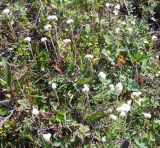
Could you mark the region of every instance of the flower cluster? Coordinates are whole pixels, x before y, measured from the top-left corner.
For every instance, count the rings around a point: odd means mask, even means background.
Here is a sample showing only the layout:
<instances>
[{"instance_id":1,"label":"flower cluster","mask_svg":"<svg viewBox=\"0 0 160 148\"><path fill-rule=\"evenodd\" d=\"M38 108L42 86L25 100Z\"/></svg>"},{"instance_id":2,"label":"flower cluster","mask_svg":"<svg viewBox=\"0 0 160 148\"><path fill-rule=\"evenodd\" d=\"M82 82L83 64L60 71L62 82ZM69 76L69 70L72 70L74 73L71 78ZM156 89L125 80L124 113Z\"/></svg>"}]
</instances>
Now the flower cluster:
<instances>
[{"instance_id":1,"label":"flower cluster","mask_svg":"<svg viewBox=\"0 0 160 148\"><path fill-rule=\"evenodd\" d=\"M131 98L134 99L135 99L139 98L142 94L139 90L138 92L134 92L131 94Z\"/></svg>"},{"instance_id":2,"label":"flower cluster","mask_svg":"<svg viewBox=\"0 0 160 148\"><path fill-rule=\"evenodd\" d=\"M127 115L126 114L131 110L131 101L127 101L129 102L123 104L116 109L116 110L119 114L119 115L123 117Z\"/></svg>"}]
</instances>

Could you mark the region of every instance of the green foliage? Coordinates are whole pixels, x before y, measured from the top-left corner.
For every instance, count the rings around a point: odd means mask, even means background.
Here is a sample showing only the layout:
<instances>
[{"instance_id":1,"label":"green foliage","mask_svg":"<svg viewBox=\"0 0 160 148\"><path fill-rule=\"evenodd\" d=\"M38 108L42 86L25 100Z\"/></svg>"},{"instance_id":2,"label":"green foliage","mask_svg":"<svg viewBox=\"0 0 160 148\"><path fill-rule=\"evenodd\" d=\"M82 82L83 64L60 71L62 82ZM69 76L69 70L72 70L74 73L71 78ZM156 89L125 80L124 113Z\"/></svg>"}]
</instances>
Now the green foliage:
<instances>
[{"instance_id":1,"label":"green foliage","mask_svg":"<svg viewBox=\"0 0 160 148\"><path fill-rule=\"evenodd\" d=\"M158 20L159 10L159 3L153 0L122 1L116 2L117 1L93 0L38 0L19 1L0 0L0 24L1 28L0 39L0 59L0 137L1 144L0 147L62 147L122 147L127 141L130 147L156 147L160 145L159 126L160 128L159 114L159 81L160 76L159 57L159 40L158 29L160 24Z\"/></svg>"}]
</instances>

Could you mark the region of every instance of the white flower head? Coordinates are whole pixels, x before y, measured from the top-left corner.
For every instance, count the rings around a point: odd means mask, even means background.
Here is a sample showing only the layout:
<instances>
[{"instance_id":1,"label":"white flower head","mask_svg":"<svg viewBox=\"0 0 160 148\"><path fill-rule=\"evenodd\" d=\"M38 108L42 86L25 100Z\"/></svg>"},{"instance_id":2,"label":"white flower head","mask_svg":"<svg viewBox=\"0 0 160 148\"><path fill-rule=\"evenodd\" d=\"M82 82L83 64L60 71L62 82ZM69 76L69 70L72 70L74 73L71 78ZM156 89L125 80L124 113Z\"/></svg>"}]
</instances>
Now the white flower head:
<instances>
[{"instance_id":1,"label":"white flower head","mask_svg":"<svg viewBox=\"0 0 160 148\"><path fill-rule=\"evenodd\" d=\"M56 83L52 83L52 88L54 91L57 87L57 84Z\"/></svg>"},{"instance_id":2,"label":"white flower head","mask_svg":"<svg viewBox=\"0 0 160 148\"><path fill-rule=\"evenodd\" d=\"M58 18L56 15L50 15L46 18L49 20L56 20L57 22Z\"/></svg>"},{"instance_id":3,"label":"white flower head","mask_svg":"<svg viewBox=\"0 0 160 148\"><path fill-rule=\"evenodd\" d=\"M119 10L120 9L120 5L118 3L115 7L116 10Z\"/></svg>"},{"instance_id":4,"label":"white flower head","mask_svg":"<svg viewBox=\"0 0 160 148\"><path fill-rule=\"evenodd\" d=\"M115 30L115 33L118 33L116 34L120 33L120 28L118 26Z\"/></svg>"},{"instance_id":5,"label":"white flower head","mask_svg":"<svg viewBox=\"0 0 160 148\"><path fill-rule=\"evenodd\" d=\"M85 59L93 59L94 56L91 54L87 54L86 56L85 54Z\"/></svg>"},{"instance_id":6,"label":"white flower head","mask_svg":"<svg viewBox=\"0 0 160 148\"><path fill-rule=\"evenodd\" d=\"M51 138L51 134L49 133L45 134L43 134L43 138L46 142L50 142Z\"/></svg>"},{"instance_id":7,"label":"white flower head","mask_svg":"<svg viewBox=\"0 0 160 148\"><path fill-rule=\"evenodd\" d=\"M31 41L31 37L27 37L23 40L27 43L30 43Z\"/></svg>"},{"instance_id":8,"label":"white flower head","mask_svg":"<svg viewBox=\"0 0 160 148\"><path fill-rule=\"evenodd\" d=\"M90 85L84 84L84 85L82 89L83 94L84 93L88 93L90 89L89 86Z\"/></svg>"},{"instance_id":9,"label":"white flower head","mask_svg":"<svg viewBox=\"0 0 160 148\"><path fill-rule=\"evenodd\" d=\"M106 142L106 137L102 137L101 141L104 142Z\"/></svg>"},{"instance_id":10,"label":"white flower head","mask_svg":"<svg viewBox=\"0 0 160 148\"><path fill-rule=\"evenodd\" d=\"M140 97L142 93L139 91L138 92L134 92L131 94L131 98L134 99L136 99Z\"/></svg>"},{"instance_id":11,"label":"white flower head","mask_svg":"<svg viewBox=\"0 0 160 148\"><path fill-rule=\"evenodd\" d=\"M116 17L119 13L119 11L115 10L113 12Z\"/></svg>"},{"instance_id":12,"label":"white flower head","mask_svg":"<svg viewBox=\"0 0 160 148\"><path fill-rule=\"evenodd\" d=\"M106 74L103 72L99 72L98 77L101 82L104 82L106 78Z\"/></svg>"},{"instance_id":13,"label":"white flower head","mask_svg":"<svg viewBox=\"0 0 160 148\"><path fill-rule=\"evenodd\" d=\"M113 114L112 114L108 117L113 120L117 120L117 116L116 116Z\"/></svg>"},{"instance_id":14,"label":"white flower head","mask_svg":"<svg viewBox=\"0 0 160 148\"><path fill-rule=\"evenodd\" d=\"M110 3L106 3L105 5L108 9L110 7Z\"/></svg>"},{"instance_id":15,"label":"white flower head","mask_svg":"<svg viewBox=\"0 0 160 148\"><path fill-rule=\"evenodd\" d=\"M130 32L132 32L133 29L129 27L128 30Z\"/></svg>"},{"instance_id":16,"label":"white flower head","mask_svg":"<svg viewBox=\"0 0 160 148\"><path fill-rule=\"evenodd\" d=\"M153 35L151 38L152 41L156 41L158 39L157 36Z\"/></svg>"},{"instance_id":17,"label":"white flower head","mask_svg":"<svg viewBox=\"0 0 160 148\"><path fill-rule=\"evenodd\" d=\"M44 27L45 32L46 31L50 31L52 27L52 25L48 24L47 23Z\"/></svg>"},{"instance_id":18,"label":"white flower head","mask_svg":"<svg viewBox=\"0 0 160 148\"><path fill-rule=\"evenodd\" d=\"M126 112L122 111L121 111L119 115L119 116L124 117L126 116Z\"/></svg>"},{"instance_id":19,"label":"white flower head","mask_svg":"<svg viewBox=\"0 0 160 148\"><path fill-rule=\"evenodd\" d=\"M151 118L151 114L149 113L143 113L144 117L147 118Z\"/></svg>"},{"instance_id":20,"label":"white flower head","mask_svg":"<svg viewBox=\"0 0 160 148\"><path fill-rule=\"evenodd\" d=\"M131 105L126 103L123 104L116 109L118 111L116 112L122 113L120 112L125 112L126 113L130 111L131 107Z\"/></svg>"},{"instance_id":21,"label":"white flower head","mask_svg":"<svg viewBox=\"0 0 160 148\"><path fill-rule=\"evenodd\" d=\"M70 43L72 41L69 39L65 39L62 41L66 44Z\"/></svg>"},{"instance_id":22,"label":"white flower head","mask_svg":"<svg viewBox=\"0 0 160 148\"><path fill-rule=\"evenodd\" d=\"M114 94L115 88L113 84L110 84L109 86L109 90L112 94L113 92Z\"/></svg>"},{"instance_id":23,"label":"white flower head","mask_svg":"<svg viewBox=\"0 0 160 148\"><path fill-rule=\"evenodd\" d=\"M7 8L3 10L2 14L6 16L9 14L9 8L8 10Z\"/></svg>"},{"instance_id":24,"label":"white flower head","mask_svg":"<svg viewBox=\"0 0 160 148\"><path fill-rule=\"evenodd\" d=\"M126 22L124 21L120 24L125 25L126 25Z\"/></svg>"},{"instance_id":25,"label":"white flower head","mask_svg":"<svg viewBox=\"0 0 160 148\"><path fill-rule=\"evenodd\" d=\"M158 55L156 55L156 59L159 59L160 56Z\"/></svg>"},{"instance_id":26,"label":"white flower head","mask_svg":"<svg viewBox=\"0 0 160 148\"><path fill-rule=\"evenodd\" d=\"M42 37L41 40L42 44L43 43L47 41L47 38L46 37Z\"/></svg>"},{"instance_id":27,"label":"white flower head","mask_svg":"<svg viewBox=\"0 0 160 148\"><path fill-rule=\"evenodd\" d=\"M115 89L116 93L119 94L122 92L123 88L123 87L122 83L118 82L120 83L116 84Z\"/></svg>"},{"instance_id":28,"label":"white flower head","mask_svg":"<svg viewBox=\"0 0 160 148\"><path fill-rule=\"evenodd\" d=\"M40 113L38 109L34 108L32 110L32 114L36 116L40 114L38 113Z\"/></svg>"},{"instance_id":29,"label":"white flower head","mask_svg":"<svg viewBox=\"0 0 160 148\"><path fill-rule=\"evenodd\" d=\"M73 23L73 19L69 19L65 22L68 24L69 24Z\"/></svg>"},{"instance_id":30,"label":"white flower head","mask_svg":"<svg viewBox=\"0 0 160 148\"><path fill-rule=\"evenodd\" d=\"M135 21L131 21L131 24L134 25L136 24Z\"/></svg>"}]
</instances>

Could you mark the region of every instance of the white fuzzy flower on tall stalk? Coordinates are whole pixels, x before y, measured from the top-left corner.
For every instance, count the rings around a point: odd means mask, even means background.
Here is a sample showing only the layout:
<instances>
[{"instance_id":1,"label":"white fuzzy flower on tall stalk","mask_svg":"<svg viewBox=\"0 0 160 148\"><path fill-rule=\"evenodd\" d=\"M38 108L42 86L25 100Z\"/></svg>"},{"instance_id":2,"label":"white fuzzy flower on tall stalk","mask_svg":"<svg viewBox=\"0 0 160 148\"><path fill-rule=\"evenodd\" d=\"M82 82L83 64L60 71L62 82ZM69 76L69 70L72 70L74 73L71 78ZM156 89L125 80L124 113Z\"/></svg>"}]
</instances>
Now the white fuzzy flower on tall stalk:
<instances>
[{"instance_id":1,"label":"white fuzzy flower on tall stalk","mask_svg":"<svg viewBox=\"0 0 160 148\"><path fill-rule=\"evenodd\" d=\"M151 118L151 114L149 113L143 113L144 117L147 118Z\"/></svg>"},{"instance_id":2,"label":"white fuzzy flower on tall stalk","mask_svg":"<svg viewBox=\"0 0 160 148\"><path fill-rule=\"evenodd\" d=\"M118 33L116 34L120 33L120 28L118 26L115 30L115 33Z\"/></svg>"},{"instance_id":3,"label":"white fuzzy flower on tall stalk","mask_svg":"<svg viewBox=\"0 0 160 148\"><path fill-rule=\"evenodd\" d=\"M113 12L116 17L119 13L119 11L115 10Z\"/></svg>"},{"instance_id":4,"label":"white fuzzy flower on tall stalk","mask_svg":"<svg viewBox=\"0 0 160 148\"><path fill-rule=\"evenodd\" d=\"M126 25L126 22L124 21L120 24L125 25Z\"/></svg>"},{"instance_id":5,"label":"white fuzzy flower on tall stalk","mask_svg":"<svg viewBox=\"0 0 160 148\"><path fill-rule=\"evenodd\" d=\"M40 114L38 113L40 113L38 109L34 108L32 110L32 114L36 116Z\"/></svg>"},{"instance_id":6,"label":"white fuzzy flower on tall stalk","mask_svg":"<svg viewBox=\"0 0 160 148\"><path fill-rule=\"evenodd\" d=\"M57 87L57 84L56 83L52 83L52 88L54 91Z\"/></svg>"},{"instance_id":7,"label":"white fuzzy flower on tall stalk","mask_svg":"<svg viewBox=\"0 0 160 148\"><path fill-rule=\"evenodd\" d=\"M136 24L135 21L131 21L131 24L134 25Z\"/></svg>"},{"instance_id":8,"label":"white fuzzy flower on tall stalk","mask_svg":"<svg viewBox=\"0 0 160 148\"><path fill-rule=\"evenodd\" d=\"M153 35L151 38L152 41L155 41L159 38L157 36Z\"/></svg>"},{"instance_id":9,"label":"white fuzzy flower on tall stalk","mask_svg":"<svg viewBox=\"0 0 160 148\"><path fill-rule=\"evenodd\" d=\"M50 15L46 18L49 20L56 20L57 22L58 18L56 15Z\"/></svg>"},{"instance_id":10,"label":"white fuzzy flower on tall stalk","mask_svg":"<svg viewBox=\"0 0 160 148\"><path fill-rule=\"evenodd\" d=\"M120 94L122 92L123 88L123 87L122 83L118 82L120 83L116 84L115 88L115 92L118 94Z\"/></svg>"},{"instance_id":11,"label":"white fuzzy flower on tall stalk","mask_svg":"<svg viewBox=\"0 0 160 148\"><path fill-rule=\"evenodd\" d=\"M69 24L73 23L73 19L69 19L65 22L68 24Z\"/></svg>"},{"instance_id":12,"label":"white fuzzy flower on tall stalk","mask_svg":"<svg viewBox=\"0 0 160 148\"><path fill-rule=\"evenodd\" d=\"M119 115L119 116L124 117L126 116L126 112L122 111L121 111Z\"/></svg>"},{"instance_id":13,"label":"white fuzzy flower on tall stalk","mask_svg":"<svg viewBox=\"0 0 160 148\"><path fill-rule=\"evenodd\" d=\"M106 74L103 72L99 72L98 77L101 82L104 82L106 78Z\"/></svg>"},{"instance_id":14,"label":"white fuzzy flower on tall stalk","mask_svg":"<svg viewBox=\"0 0 160 148\"><path fill-rule=\"evenodd\" d=\"M108 117L113 120L117 120L117 116L116 116L113 114L112 114Z\"/></svg>"},{"instance_id":15,"label":"white fuzzy flower on tall stalk","mask_svg":"<svg viewBox=\"0 0 160 148\"><path fill-rule=\"evenodd\" d=\"M115 88L113 84L110 84L109 86L109 90L112 94L113 92L114 94Z\"/></svg>"},{"instance_id":16,"label":"white fuzzy flower on tall stalk","mask_svg":"<svg viewBox=\"0 0 160 148\"><path fill-rule=\"evenodd\" d=\"M86 94L88 94L90 89L89 86L90 85L84 84L83 89L82 87L82 92Z\"/></svg>"},{"instance_id":17,"label":"white fuzzy flower on tall stalk","mask_svg":"<svg viewBox=\"0 0 160 148\"><path fill-rule=\"evenodd\" d=\"M31 41L31 37L27 37L23 40L27 43L30 43Z\"/></svg>"},{"instance_id":18,"label":"white fuzzy flower on tall stalk","mask_svg":"<svg viewBox=\"0 0 160 148\"><path fill-rule=\"evenodd\" d=\"M128 113L131 110L131 104L130 103L125 103L118 107L116 110L117 112L124 114L124 113ZM122 112L123 112L123 113Z\"/></svg>"},{"instance_id":19,"label":"white fuzzy flower on tall stalk","mask_svg":"<svg viewBox=\"0 0 160 148\"><path fill-rule=\"evenodd\" d=\"M120 10L120 5L118 3L115 7L116 10Z\"/></svg>"},{"instance_id":20,"label":"white fuzzy flower on tall stalk","mask_svg":"<svg viewBox=\"0 0 160 148\"><path fill-rule=\"evenodd\" d=\"M128 30L130 32L132 32L133 29L129 27Z\"/></svg>"},{"instance_id":21,"label":"white fuzzy flower on tall stalk","mask_svg":"<svg viewBox=\"0 0 160 148\"><path fill-rule=\"evenodd\" d=\"M3 10L2 13L5 17L6 16L9 14L9 8L8 10L7 8Z\"/></svg>"},{"instance_id":22,"label":"white fuzzy flower on tall stalk","mask_svg":"<svg viewBox=\"0 0 160 148\"><path fill-rule=\"evenodd\" d=\"M46 37L42 37L41 40L42 43L44 43L48 40L47 39Z\"/></svg>"},{"instance_id":23,"label":"white fuzzy flower on tall stalk","mask_svg":"<svg viewBox=\"0 0 160 148\"><path fill-rule=\"evenodd\" d=\"M139 90L138 92L134 92L131 94L131 98L134 99L135 99L139 98L142 94Z\"/></svg>"},{"instance_id":24,"label":"white fuzzy flower on tall stalk","mask_svg":"<svg viewBox=\"0 0 160 148\"><path fill-rule=\"evenodd\" d=\"M51 140L51 134L49 133L45 134L43 134L43 138L46 142L50 142Z\"/></svg>"},{"instance_id":25,"label":"white fuzzy flower on tall stalk","mask_svg":"<svg viewBox=\"0 0 160 148\"><path fill-rule=\"evenodd\" d=\"M48 24L47 23L44 27L44 30L47 31L51 31L52 25Z\"/></svg>"},{"instance_id":26,"label":"white fuzzy flower on tall stalk","mask_svg":"<svg viewBox=\"0 0 160 148\"><path fill-rule=\"evenodd\" d=\"M62 41L66 44L70 43L72 41L69 39L65 39Z\"/></svg>"},{"instance_id":27,"label":"white fuzzy flower on tall stalk","mask_svg":"<svg viewBox=\"0 0 160 148\"><path fill-rule=\"evenodd\" d=\"M110 3L106 3L105 5L108 9L110 7Z\"/></svg>"},{"instance_id":28,"label":"white fuzzy flower on tall stalk","mask_svg":"<svg viewBox=\"0 0 160 148\"><path fill-rule=\"evenodd\" d=\"M94 56L91 54L87 54L86 56L85 54L85 59L90 59L88 60L93 59Z\"/></svg>"}]
</instances>

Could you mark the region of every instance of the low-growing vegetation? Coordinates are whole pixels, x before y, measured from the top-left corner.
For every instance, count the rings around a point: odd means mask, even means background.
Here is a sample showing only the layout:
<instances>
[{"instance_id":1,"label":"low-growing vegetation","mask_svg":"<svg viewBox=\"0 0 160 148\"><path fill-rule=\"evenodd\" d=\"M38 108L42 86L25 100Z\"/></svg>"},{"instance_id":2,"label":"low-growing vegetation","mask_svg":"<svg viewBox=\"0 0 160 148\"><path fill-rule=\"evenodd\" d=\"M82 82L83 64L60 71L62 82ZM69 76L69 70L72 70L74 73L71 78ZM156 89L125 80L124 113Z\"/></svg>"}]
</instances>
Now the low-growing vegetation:
<instances>
[{"instance_id":1,"label":"low-growing vegetation","mask_svg":"<svg viewBox=\"0 0 160 148\"><path fill-rule=\"evenodd\" d=\"M155 0L126 0L122 1L106 0L0 0L0 141L1 147L63 147L67 148L82 147L86 148L91 147L106 148L123 147L121 148L133 147L148 148L160 146L160 51L159 29L160 23L160 3Z\"/></svg>"}]
</instances>

